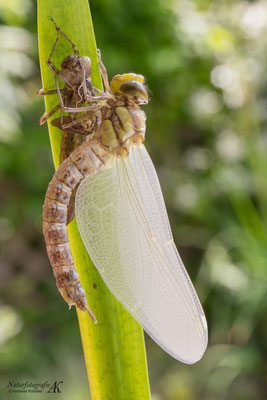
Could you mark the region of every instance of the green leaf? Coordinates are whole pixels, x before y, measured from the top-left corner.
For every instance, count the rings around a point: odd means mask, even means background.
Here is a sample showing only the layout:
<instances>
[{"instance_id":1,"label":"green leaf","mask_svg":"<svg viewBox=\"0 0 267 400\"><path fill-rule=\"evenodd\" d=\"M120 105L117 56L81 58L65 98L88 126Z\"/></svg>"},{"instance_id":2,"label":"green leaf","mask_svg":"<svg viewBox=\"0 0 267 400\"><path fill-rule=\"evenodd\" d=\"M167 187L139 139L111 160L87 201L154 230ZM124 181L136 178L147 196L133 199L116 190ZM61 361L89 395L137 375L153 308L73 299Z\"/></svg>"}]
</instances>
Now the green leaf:
<instances>
[{"instance_id":1,"label":"green leaf","mask_svg":"<svg viewBox=\"0 0 267 400\"><path fill-rule=\"evenodd\" d=\"M82 243L75 220L68 227L71 248L77 270L86 293L89 304L98 320L98 324L94 325L87 314L78 310L78 316L85 358L89 379L91 394L93 399L131 400L150 399L150 395L143 332L138 324L113 296L106 287L96 269L93 265ZM38 0L38 26L39 50L43 87L47 90L55 88L54 77L46 63L56 38L56 30L51 20L52 16L57 24L73 41L77 46L81 55L88 55L92 62L92 81L95 86L102 90L102 85L98 63L94 33L89 7L87 0ZM59 165L59 157L61 137L61 131L54 127L48 122L49 132L55 167ZM66 56L73 53L70 43L61 37L59 45L53 57L54 64L59 68L62 61ZM45 97L46 110L50 110L59 102L56 95ZM62 312L68 312L66 307Z\"/></svg>"}]
</instances>

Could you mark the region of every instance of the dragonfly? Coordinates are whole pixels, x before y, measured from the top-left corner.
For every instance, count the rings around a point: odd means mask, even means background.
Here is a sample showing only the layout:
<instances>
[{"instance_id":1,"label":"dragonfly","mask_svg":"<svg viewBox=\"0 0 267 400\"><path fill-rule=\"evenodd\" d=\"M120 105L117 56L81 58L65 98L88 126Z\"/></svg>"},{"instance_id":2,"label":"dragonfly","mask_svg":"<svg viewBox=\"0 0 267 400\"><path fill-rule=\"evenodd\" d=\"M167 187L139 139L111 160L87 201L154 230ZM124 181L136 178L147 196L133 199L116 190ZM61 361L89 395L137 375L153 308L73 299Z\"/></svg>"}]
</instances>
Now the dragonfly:
<instances>
[{"instance_id":1,"label":"dragonfly","mask_svg":"<svg viewBox=\"0 0 267 400\"><path fill-rule=\"evenodd\" d=\"M208 335L206 319L198 297L175 245L158 177L152 161L144 145L146 126L146 116L140 106L147 104L149 100L148 88L142 75L132 73L116 74L110 82L99 51L99 64L104 90L100 91L92 86L90 78L91 72L90 57L81 56L76 46L56 24L57 38L47 63L55 77L56 89L51 91L39 90L40 95L58 94L59 105L40 119L42 124L60 108L60 118L51 122L63 130L65 136L81 135L81 144L71 140L71 145L63 146L61 162L47 189L43 212L43 230L48 254L60 293L68 304L88 312L93 322L98 322L89 306L75 266L69 244L67 225L75 213L80 234L91 259L98 270L107 287L149 335L169 354L182 362L191 364L202 358L207 346ZM74 53L63 61L59 70L51 61L61 34L69 41ZM60 89L59 78L66 85Z\"/></svg>"}]
</instances>

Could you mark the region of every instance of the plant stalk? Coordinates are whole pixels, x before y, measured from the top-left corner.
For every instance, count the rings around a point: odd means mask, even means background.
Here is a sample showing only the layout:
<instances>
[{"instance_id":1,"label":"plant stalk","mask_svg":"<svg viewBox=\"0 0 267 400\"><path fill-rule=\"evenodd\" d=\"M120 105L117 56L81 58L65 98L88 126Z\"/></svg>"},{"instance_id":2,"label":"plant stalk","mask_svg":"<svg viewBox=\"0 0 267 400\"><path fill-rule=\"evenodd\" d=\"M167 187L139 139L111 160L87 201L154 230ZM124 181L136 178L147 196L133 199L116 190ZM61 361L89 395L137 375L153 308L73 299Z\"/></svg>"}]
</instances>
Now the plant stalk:
<instances>
[{"instance_id":1,"label":"plant stalk","mask_svg":"<svg viewBox=\"0 0 267 400\"><path fill-rule=\"evenodd\" d=\"M89 305L98 320L98 324L94 325L86 312L77 311L92 400L108 399L117 400L145 400L150 399L150 394L143 332L140 326L112 295L105 285L89 257L80 237L75 218L68 226L70 245L74 259L75 267L79 274L82 285L86 292ZM92 84L102 90L102 85L98 63L94 33L88 1L84 0L38 0L38 28L39 50L43 88L47 90L55 88L54 78L46 63L56 38L56 32L51 17L55 20L57 24L73 41L77 46L81 55L87 55L91 58L92 66ZM59 158L61 138L61 131L51 125L50 120L48 123L50 140L55 168L59 166ZM58 68L65 57L73 53L71 46L67 41L61 38L59 45L53 57L53 62ZM46 110L50 111L58 102L57 94L45 97ZM67 312L67 308L61 312Z\"/></svg>"}]
</instances>

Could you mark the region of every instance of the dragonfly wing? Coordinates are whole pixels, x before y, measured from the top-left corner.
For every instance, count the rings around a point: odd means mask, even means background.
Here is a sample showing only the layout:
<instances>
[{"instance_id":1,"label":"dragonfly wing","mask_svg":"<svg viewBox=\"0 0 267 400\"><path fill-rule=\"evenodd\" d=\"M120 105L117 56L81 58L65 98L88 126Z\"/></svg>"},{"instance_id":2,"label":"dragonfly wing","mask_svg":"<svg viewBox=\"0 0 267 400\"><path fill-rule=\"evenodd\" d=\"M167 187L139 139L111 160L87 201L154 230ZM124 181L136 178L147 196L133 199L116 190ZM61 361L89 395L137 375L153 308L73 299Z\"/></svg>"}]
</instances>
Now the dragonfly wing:
<instances>
[{"instance_id":1,"label":"dragonfly wing","mask_svg":"<svg viewBox=\"0 0 267 400\"><path fill-rule=\"evenodd\" d=\"M79 230L88 252L106 284L114 295L158 344L172 356L186 363L194 363L202 357L207 345L207 329L206 320L200 303L174 243L160 186L154 166L144 146L133 145L130 149L129 156L125 158L115 158L114 163L101 169L96 175L87 178L80 184L76 197L76 214Z\"/></svg>"}]
</instances>

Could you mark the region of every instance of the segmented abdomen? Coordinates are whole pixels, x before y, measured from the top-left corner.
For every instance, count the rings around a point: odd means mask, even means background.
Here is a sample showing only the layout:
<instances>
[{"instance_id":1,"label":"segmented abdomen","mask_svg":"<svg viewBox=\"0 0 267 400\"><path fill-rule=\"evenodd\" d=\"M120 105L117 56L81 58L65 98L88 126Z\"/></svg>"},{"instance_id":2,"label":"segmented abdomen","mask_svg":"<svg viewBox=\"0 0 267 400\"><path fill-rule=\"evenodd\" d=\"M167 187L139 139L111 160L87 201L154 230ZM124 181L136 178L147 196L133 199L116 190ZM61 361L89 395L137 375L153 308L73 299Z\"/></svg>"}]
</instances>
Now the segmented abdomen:
<instances>
[{"instance_id":1,"label":"segmented abdomen","mask_svg":"<svg viewBox=\"0 0 267 400\"><path fill-rule=\"evenodd\" d=\"M80 181L86 177L98 171L103 165L107 154L105 149L95 141L91 140L90 142L85 143L80 146L64 161L60 165L48 187L45 199L43 211L43 231L46 243L47 252L51 263L56 280L57 286L65 301L70 305L75 304L79 309L88 311L92 319L96 322L94 315L89 308L84 289L82 288L78 274L75 269L73 259L69 245L67 226L67 221L68 207L71 197L73 191Z\"/></svg>"}]
</instances>

